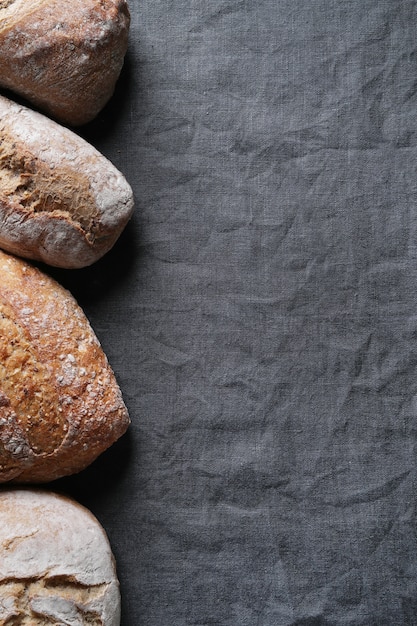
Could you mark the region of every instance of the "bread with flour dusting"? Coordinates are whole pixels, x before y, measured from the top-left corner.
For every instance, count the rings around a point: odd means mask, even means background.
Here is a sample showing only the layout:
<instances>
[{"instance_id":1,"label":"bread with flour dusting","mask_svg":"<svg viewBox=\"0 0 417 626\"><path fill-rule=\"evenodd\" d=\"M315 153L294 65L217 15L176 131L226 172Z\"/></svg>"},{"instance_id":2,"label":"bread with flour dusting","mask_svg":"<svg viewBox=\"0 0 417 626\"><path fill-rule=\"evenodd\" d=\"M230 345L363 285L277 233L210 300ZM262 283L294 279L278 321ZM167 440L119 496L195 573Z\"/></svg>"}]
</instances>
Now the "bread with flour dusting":
<instances>
[{"instance_id":1,"label":"bread with flour dusting","mask_svg":"<svg viewBox=\"0 0 417 626\"><path fill-rule=\"evenodd\" d=\"M125 433L129 424L129 416L113 371L85 315L70 293L49 277L23 260L0 251L0 483L11 481L25 483L47 482L83 470Z\"/></svg>"},{"instance_id":2,"label":"bread with flour dusting","mask_svg":"<svg viewBox=\"0 0 417 626\"><path fill-rule=\"evenodd\" d=\"M0 96L0 247L14 254L64 268L80 268L94 263L112 248L132 215L134 203L132 189L118 169L92 146L75 133L40 114Z\"/></svg>"},{"instance_id":3,"label":"bread with flour dusting","mask_svg":"<svg viewBox=\"0 0 417 626\"><path fill-rule=\"evenodd\" d=\"M120 592L114 559L106 533L95 517L86 509L73 500L54 493L25 489L21 490L8 490L0 492L0 623L24 626L44 626L48 623L75 626L91 625L120 626Z\"/></svg>"},{"instance_id":4,"label":"bread with flour dusting","mask_svg":"<svg viewBox=\"0 0 417 626\"><path fill-rule=\"evenodd\" d=\"M66 124L81 125L93 119L111 97L122 68L127 48L130 17L126 0L0 0L0 85L18 93L49 115Z\"/></svg>"}]
</instances>

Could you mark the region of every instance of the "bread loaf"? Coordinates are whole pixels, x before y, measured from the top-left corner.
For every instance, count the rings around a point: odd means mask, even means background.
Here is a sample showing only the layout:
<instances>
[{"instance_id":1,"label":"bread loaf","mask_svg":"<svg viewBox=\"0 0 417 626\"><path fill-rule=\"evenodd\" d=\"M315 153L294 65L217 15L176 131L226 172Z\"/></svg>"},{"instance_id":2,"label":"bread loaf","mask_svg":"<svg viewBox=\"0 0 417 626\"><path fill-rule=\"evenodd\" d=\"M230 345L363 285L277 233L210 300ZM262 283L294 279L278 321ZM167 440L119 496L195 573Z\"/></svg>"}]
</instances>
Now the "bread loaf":
<instances>
[{"instance_id":1,"label":"bread loaf","mask_svg":"<svg viewBox=\"0 0 417 626\"><path fill-rule=\"evenodd\" d=\"M120 593L114 560L106 533L97 520L89 511L71 499L55 494L34 490L7 490L0 493L0 624L18 624L22 626L44 626L48 624L79 626L86 624L106 626L120 626Z\"/></svg>"},{"instance_id":2,"label":"bread loaf","mask_svg":"<svg viewBox=\"0 0 417 626\"><path fill-rule=\"evenodd\" d=\"M130 219L133 209L133 194L131 188L121 173L101 154L92 146L73 132L44 116L0 96L0 247L14 254L64 268L77 268L89 265L96 261L112 247Z\"/></svg>"},{"instance_id":3,"label":"bread loaf","mask_svg":"<svg viewBox=\"0 0 417 626\"><path fill-rule=\"evenodd\" d=\"M113 372L101 347L83 312L71 295L54 280L22 260L0 251L0 482L46 482L82 470L124 433L129 425L129 417Z\"/></svg>"},{"instance_id":4,"label":"bread loaf","mask_svg":"<svg viewBox=\"0 0 417 626\"><path fill-rule=\"evenodd\" d=\"M61 0L0 0L0 85L21 95L51 116L69 125L78 125L86 123L95 117L112 95L122 67L127 48L130 18L126 0L73 0L65 2Z\"/></svg>"}]
</instances>

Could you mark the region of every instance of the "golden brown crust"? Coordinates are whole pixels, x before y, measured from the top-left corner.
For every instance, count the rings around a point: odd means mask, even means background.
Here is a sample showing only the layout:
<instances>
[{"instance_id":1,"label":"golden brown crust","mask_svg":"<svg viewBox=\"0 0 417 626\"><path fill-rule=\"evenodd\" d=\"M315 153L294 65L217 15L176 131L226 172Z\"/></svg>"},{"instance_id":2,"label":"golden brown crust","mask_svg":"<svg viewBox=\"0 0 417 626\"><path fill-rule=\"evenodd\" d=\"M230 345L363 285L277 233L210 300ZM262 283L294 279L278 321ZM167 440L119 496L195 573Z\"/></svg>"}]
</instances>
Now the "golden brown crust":
<instances>
[{"instance_id":1,"label":"golden brown crust","mask_svg":"<svg viewBox=\"0 0 417 626\"><path fill-rule=\"evenodd\" d=\"M71 295L52 279L23 261L0 251L0 401L0 482L11 480L22 482L44 482L82 470L126 431L129 419L117 382L97 339L84 314Z\"/></svg>"},{"instance_id":2,"label":"golden brown crust","mask_svg":"<svg viewBox=\"0 0 417 626\"><path fill-rule=\"evenodd\" d=\"M23 96L53 117L70 125L81 125L93 119L111 97L126 54L130 21L128 6L125 0L72 0L66 3L59 0L1 0L0 7L0 84Z\"/></svg>"}]
</instances>

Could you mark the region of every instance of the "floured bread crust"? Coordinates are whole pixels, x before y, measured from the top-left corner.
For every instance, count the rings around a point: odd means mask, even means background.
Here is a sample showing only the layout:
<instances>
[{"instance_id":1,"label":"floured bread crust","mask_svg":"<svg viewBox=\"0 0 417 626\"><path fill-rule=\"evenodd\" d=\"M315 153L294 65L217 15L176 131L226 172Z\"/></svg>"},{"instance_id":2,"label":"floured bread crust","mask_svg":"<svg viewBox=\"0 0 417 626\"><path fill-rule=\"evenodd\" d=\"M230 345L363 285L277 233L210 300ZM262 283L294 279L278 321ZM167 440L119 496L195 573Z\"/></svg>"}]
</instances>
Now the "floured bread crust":
<instances>
[{"instance_id":1,"label":"floured bread crust","mask_svg":"<svg viewBox=\"0 0 417 626\"><path fill-rule=\"evenodd\" d=\"M52 279L22 260L0 251L0 482L46 482L81 471L125 432L129 424L129 417L118 385L104 353L86 317L70 293Z\"/></svg>"},{"instance_id":2,"label":"floured bread crust","mask_svg":"<svg viewBox=\"0 0 417 626\"><path fill-rule=\"evenodd\" d=\"M18 624L22 626L39 626L49 624L58 624L70 626L120 626L120 593L114 560L107 536L98 521L87 509L70 499L56 494L34 490L0 490L0 624Z\"/></svg>"},{"instance_id":3,"label":"floured bread crust","mask_svg":"<svg viewBox=\"0 0 417 626\"><path fill-rule=\"evenodd\" d=\"M14 254L41 261L57 267L76 268L90 265L111 249L125 227L132 214L134 202L132 190L123 175L102 155L92 146L74 133L40 114L0 96L0 247Z\"/></svg>"},{"instance_id":4,"label":"floured bread crust","mask_svg":"<svg viewBox=\"0 0 417 626\"><path fill-rule=\"evenodd\" d=\"M66 2L59 0L0 0L0 85L21 95L56 119L70 125L84 124L94 118L111 97L122 67L127 48L130 17L126 0L73 0Z\"/></svg>"}]
</instances>

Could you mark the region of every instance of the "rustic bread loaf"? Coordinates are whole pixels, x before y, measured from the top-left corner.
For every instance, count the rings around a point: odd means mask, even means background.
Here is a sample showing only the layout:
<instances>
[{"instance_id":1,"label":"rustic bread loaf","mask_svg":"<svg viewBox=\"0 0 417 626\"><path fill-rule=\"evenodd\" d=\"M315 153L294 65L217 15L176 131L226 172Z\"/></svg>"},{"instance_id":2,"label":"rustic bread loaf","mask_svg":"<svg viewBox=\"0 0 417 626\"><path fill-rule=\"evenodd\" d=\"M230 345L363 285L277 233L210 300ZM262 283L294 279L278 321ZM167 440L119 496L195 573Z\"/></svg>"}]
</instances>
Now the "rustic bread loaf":
<instances>
[{"instance_id":1,"label":"rustic bread loaf","mask_svg":"<svg viewBox=\"0 0 417 626\"><path fill-rule=\"evenodd\" d=\"M0 482L46 482L82 470L124 433L129 425L129 417L113 372L99 343L84 314L72 296L54 280L22 260L0 251Z\"/></svg>"},{"instance_id":2,"label":"rustic bread loaf","mask_svg":"<svg viewBox=\"0 0 417 626\"><path fill-rule=\"evenodd\" d=\"M0 624L18 624L22 626L44 626L48 624L79 626L86 624L106 626L120 626L120 592L113 555L106 533L95 517L86 509L71 499L56 494L34 490L4 490L0 495Z\"/></svg>"},{"instance_id":3,"label":"rustic bread loaf","mask_svg":"<svg viewBox=\"0 0 417 626\"><path fill-rule=\"evenodd\" d=\"M14 254L65 268L78 268L92 264L107 252L115 243L132 215L133 207L133 194L131 188L121 173L101 154L92 146L76 134L44 116L0 96L0 247Z\"/></svg>"},{"instance_id":4,"label":"rustic bread loaf","mask_svg":"<svg viewBox=\"0 0 417 626\"><path fill-rule=\"evenodd\" d=\"M130 17L126 0L73 0L66 2L59 0L0 0L0 85L18 93L59 121L72 125L84 124L95 117L112 95L123 64L127 48Z\"/></svg>"}]
</instances>

